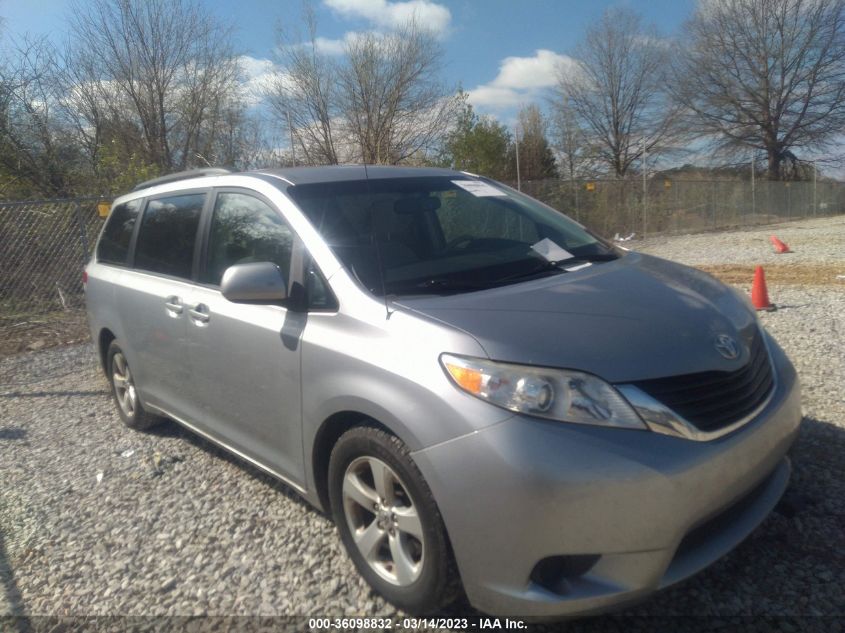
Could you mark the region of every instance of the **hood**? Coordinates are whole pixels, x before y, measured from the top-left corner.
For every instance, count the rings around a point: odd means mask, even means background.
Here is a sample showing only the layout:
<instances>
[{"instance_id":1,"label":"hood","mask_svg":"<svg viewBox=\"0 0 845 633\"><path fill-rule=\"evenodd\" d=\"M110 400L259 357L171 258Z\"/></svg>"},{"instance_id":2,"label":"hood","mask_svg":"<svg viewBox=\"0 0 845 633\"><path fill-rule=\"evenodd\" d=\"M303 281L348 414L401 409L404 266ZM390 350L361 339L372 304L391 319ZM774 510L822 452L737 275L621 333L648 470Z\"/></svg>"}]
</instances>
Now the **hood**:
<instances>
[{"instance_id":1,"label":"hood","mask_svg":"<svg viewBox=\"0 0 845 633\"><path fill-rule=\"evenodd\" d=\"M396 306L453 326L473 336L493 360L586 371L616 383L713 370L734 371L749 361L749 345L757 330L755 314L726 286L702 271L638 253L630 253L618 259L571 272L492 289L450 296L419 296L397 299ZM732 361L723 357L715 346L716 336L730 334L740 345L740 356Z\"/></svg>"}]
</instances>

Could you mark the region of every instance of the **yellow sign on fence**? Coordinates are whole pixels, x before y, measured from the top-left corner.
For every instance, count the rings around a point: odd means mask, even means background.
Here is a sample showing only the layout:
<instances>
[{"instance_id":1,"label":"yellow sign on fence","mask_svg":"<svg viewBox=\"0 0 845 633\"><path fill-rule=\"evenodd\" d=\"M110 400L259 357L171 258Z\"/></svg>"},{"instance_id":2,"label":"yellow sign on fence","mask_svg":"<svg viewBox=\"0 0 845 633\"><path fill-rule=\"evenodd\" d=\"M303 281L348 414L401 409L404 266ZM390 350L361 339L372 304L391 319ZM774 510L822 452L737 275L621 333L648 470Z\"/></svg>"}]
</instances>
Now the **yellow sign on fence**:
<instances>
[{"instance_id":1,"label":"yellow sign on fence","mask_svg":"<svg viewBox=\"0 0 845 633\"><path fill-rule=\"evenodd\" d=\"M594 182L587 182L585 186L586 190L592 192L596 190L596 183Z\"/></svg>"},{"instance_id":2,"label":"yellow sign on fence","mask_svg":"<svg viewBox=\"0 0 845 633\"><path fill-rule=\"evenodd\" d=\"M107 217L109 213L111 205L110 202L102 201L97 203L97 209L99 217Z\"/></svg>"}]
</instances>

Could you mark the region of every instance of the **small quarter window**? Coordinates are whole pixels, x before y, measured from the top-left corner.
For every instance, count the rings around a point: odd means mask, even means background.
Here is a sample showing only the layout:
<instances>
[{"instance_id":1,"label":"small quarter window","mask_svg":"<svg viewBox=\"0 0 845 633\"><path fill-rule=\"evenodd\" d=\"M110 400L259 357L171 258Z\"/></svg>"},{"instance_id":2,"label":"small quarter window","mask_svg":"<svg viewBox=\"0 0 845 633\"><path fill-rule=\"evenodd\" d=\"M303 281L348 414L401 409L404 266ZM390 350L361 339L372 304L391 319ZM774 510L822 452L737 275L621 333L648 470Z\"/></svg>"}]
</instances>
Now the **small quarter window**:
<instances>
[{"instance_id":1,"label":"small quarter window","mask_svg":"<svg viewBox=\"0 0 845 633\"><path fill-rule=\"evenodd\" d=\"M194 250L199 222L206 194L189 194L151 200L144 211L135 252L135 264L136 268L188 279L191 277Z\"/></svg>"},{"instance_id":2,"label":"small quarter window","mask_svg":"<svg viewBox=\"0 0 845 633\"><path fill-rule=\"evenodd\" d=\"M141 204L141 199L137 199L116 206L112 211L104 229L97 248L97 261L107 263L126 265L130 241Z\"/></svg>"},{"instance_id":3,"label":"small quarter window","mask_svg":"<svg viewBox=\"0 0 845 633\"><path fill-rule=\"evenodd\" d=\"M337 301L317 267L310 258L305 268L305 281L308 300L308 309L313 310L336 310L338 306Z\"/></svg>"}]
</instances>

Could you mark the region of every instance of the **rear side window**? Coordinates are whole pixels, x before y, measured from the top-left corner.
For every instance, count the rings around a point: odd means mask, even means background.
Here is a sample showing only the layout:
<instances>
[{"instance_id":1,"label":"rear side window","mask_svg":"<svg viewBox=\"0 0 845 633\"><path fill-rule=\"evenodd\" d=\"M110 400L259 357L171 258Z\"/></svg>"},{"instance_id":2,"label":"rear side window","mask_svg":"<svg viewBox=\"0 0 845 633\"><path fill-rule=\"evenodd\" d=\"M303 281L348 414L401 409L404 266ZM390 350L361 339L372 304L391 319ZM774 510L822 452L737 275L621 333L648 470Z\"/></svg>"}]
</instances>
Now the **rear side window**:
<instances>
[{"instance_id":1,"label":"rear side window","mask_svg":"<svg viewBox=\"0 0 845 633\"><path fill-rule=\"evenodd\" d=\"M200 281L218 286L225 270L235 264L254 262L272 262L279 266L285 280L289 282L289 275L293 243L293 233L277 211L261 200L249 195L237 193L220 193L217 197L211 223L208 246L207 265Z\"/></svg>"},{"instance_id":2,"label":"rear side window","mask_svg":"<svg viewBox=\"0 0 845 633\"><path fill-rule=\"evenodd\" d=\"M130 241L141 205L141 199L136 199L116 206L112 211L104 229L97 248L97 261L101 262L124 265L126 264Z\"/></svg>"},{"instance_id":3,"label":"rear side window","mask_svg":"<svg viewBox=\"0 0 845 633\"><path fill-rule=\"evenodd\" d=\"M200 217L205 199L205 194L189 194L149 200L142 218L135 253L135 268L188 279L191 275L194 249Z\"/></svg>"}]
</instances>

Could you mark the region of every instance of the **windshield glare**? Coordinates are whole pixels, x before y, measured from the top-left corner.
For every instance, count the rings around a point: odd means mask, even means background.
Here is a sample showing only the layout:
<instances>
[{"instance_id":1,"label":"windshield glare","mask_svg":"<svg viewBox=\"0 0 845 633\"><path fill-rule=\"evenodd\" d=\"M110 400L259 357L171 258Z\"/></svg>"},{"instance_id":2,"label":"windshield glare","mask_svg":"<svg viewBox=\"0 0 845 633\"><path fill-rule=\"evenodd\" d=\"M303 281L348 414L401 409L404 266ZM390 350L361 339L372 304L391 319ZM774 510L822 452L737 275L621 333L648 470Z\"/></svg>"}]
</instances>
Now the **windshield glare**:
<instances>
[{"instance_id":1,"label":"windshield glare","mask_svg":"<svg viewBox=\"0 0 845 633\"><path fill-rule=\"evenodd\" d=\"M554 264L581 259L600 261L615 258L614 250L565 216L526 196L492 182L457 175L453 177L419 177L295 185L288 192L328 243L341 262L375 295L463 292L520 281L537 276L563 272Z\"/></svg>"}]
</instances>

